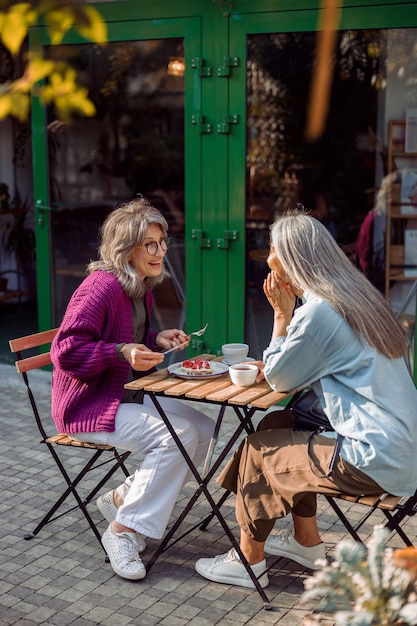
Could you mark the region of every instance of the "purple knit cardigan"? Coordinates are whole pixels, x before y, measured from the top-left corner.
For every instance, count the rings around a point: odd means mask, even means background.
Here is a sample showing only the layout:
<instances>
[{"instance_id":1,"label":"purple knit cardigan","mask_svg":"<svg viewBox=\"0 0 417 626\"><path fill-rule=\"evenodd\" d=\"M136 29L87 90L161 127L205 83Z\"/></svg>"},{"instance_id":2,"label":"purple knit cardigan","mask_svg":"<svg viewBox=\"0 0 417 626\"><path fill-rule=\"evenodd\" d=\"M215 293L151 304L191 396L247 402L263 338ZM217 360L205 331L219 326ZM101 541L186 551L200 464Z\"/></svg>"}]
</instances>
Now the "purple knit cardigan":
<instances>
[{"instance_id":1,"label":"purple knit cardigan","mask_svg":"<svg viewBox=\"0 0 417 626\"><path fill-rule=\"evenodd\" d=\"M75 291L69 303L62 323L51 347L51 356L54 367L52 381L52 413L58 432L74 433L78 432L115 431L115 416L124 391L124 385L129 378L130 364L119 359L116 350L117 343L131 343L133 339L131 299L123 290L118 280L113 274L99 270L89 275ZM152 302L152 294L148 290L145 297L145 304L147 319L144 343L153 350L160 351L155 342L157 333L149 331ZM146 373L137 372L138 377Z\"/></svg>"}]
</instances>

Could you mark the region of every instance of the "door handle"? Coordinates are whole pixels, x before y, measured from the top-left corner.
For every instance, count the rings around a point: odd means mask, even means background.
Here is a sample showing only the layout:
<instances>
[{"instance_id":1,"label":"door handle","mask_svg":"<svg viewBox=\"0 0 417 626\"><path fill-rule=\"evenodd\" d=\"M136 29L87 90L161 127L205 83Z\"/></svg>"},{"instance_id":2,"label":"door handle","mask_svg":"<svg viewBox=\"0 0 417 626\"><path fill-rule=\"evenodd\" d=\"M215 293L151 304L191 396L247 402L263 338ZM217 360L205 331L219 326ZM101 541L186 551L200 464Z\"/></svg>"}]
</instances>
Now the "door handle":
<instances>
[{"instance_id":1,"label":"door handle","mask_svg":"<svg viewBox=\"0 0 417 626\"><path fill-rule=\"evenodd\" d=\"M42 228L44 226L45 220L45 213L50 212L52 212L52 207L51 207L47 205L43 204L42 200L38 200L35 204L35 214L38 225Z\"/></svg>"}]
</instances>

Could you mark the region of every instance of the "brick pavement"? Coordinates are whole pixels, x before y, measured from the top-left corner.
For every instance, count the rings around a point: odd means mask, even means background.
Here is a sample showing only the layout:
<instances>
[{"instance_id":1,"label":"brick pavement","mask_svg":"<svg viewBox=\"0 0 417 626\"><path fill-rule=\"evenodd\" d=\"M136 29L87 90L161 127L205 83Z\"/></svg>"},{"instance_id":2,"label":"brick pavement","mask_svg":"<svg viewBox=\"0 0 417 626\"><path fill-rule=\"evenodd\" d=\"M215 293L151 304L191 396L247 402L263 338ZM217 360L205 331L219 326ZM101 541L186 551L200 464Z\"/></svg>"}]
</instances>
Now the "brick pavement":
<instances>
[{"instance_id":1,"label":"brick pavement","mask_svg":"<svg viewBox=\"0 0 417 626\"><path fill-rule=\"evenodd\" d=\"M201 556L212 556L228 550L228 543L219 524L214 521L204 533L197 529L182 539L162 556L143 581L129 582L114 575L110 566L104 562L104 554L82 515L76 511L46 526L36 538L26 542L22 537L25 532L32 530L50 503L56 498L62 483L48 451L41 446L24 387L12 366L0 365L0 424L1 432L0 455L0 473L2 481L0 552L0 626L28 626L39 624L62 626L124 625L153 626L157 624L169 626L242 626L298 625L308 610L300 602L304 579L310 573L291 561L280 559L270 570L270 584L266 591L272 605L272 611L265 611L258 592L247 589L212 583L200 577L194 570L194 561ZM319 498L319 526L330 556L336 543L347 534L325 501ZM208 504L202 496L184 524L196 522L209 512ZM49 374L40 377L37 385L44 407L49 406ZM175 516L190 496L194 485L191 481L183 489L174 511ZM229 524L238 532L234 519L233 498L229 498L223 509ZM106 524L92 504L90 509L94 519L104 531ZM417 520L411 520L408 527L413 537L417 537ZM78 458L71 448L71 465L76 469ZM155 547L156 541L148 540L148 551L143 558ZM280 521L280 528L288 528L290 523L288 519ZM230 413L225 420L225 434L229 423L234 417ZM368 535L373 528L369 525L364 529Z\"/></svg>"}]
</instances>

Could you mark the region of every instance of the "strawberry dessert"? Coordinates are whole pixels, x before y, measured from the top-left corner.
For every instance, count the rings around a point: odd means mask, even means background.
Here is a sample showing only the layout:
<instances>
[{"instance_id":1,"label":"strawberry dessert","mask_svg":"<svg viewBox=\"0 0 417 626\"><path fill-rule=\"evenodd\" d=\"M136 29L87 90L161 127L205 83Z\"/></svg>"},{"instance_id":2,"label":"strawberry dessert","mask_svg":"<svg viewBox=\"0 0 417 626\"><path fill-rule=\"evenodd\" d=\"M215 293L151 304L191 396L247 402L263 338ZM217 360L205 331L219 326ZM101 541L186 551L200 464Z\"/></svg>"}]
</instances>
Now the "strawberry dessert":
<instances>
[{"instance_id":1,"label":"strawberry dessert","mask_svg":"<svg viewBox=\"0 0 417 626\"><path fill-rule=\"evenodd\" d=\"M193 359L188 359L182 362L181 372L190 375L205 375L212 374L211 366L209 361L197 357Z\"/></svg>"}]
</instances>

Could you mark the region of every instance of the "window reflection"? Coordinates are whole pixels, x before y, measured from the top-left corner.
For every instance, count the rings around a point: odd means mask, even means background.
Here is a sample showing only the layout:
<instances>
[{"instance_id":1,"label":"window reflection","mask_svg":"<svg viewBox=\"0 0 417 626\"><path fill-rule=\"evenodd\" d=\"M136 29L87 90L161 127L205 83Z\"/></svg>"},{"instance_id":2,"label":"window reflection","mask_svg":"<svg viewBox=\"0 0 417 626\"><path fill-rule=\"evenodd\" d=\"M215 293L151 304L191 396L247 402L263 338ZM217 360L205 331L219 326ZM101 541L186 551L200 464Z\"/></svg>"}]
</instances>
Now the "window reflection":
<instances>
[{"instance_id":1,"label":"window reflection","mask_svg":"<svg viewBox=\"0 0 417 626\"><path fill-rule=\"evenodd\" d=\"M117 205L141 194L163 213L169 225L170 234L175 237L168 253L175 276L171 284L164 283L166 293L170 292L172 298L164 298L162 293L155 292L155 324L176 327L181 321L183 297L184 229L184 71L169 71L171 59L183 59L184 49L182 38L111 43L104 47L89 44L53 47L49 53L56 58L63 58L76 68L80 82L87 88L97 110L96 117L88 119L76 119L68 125L57 122L52 109L48 113L49 168L50 201L53 207L52 228L55 274L54 297L54 319L59 324L69 298L84 276L86 264L96 256L99 229L106 215Z\"/></svg>"},{"instance_id":2,"label":"window reflection","mask_svg":"<svg viewBox=\"0 0 417 626\"><path fill-rule=\"evenodd\" d=\"M267 272L265 261L269 240L269 226L277 215L299 203L324 223L353 261L357 237L364 220L377 204L379 190L385 177L400 165L388 165L388 120L405 118L406 107L417 106L415 38L417 29L339 31L333 65L333 80L324 134L315 142L306 141L305 134L311 80L315 62L316 33L275 33L248 36L247 89L247 230L248 260L247 272L248 306L247 333L251 346L256 344L258 357L269 340L270 312L262 292L262 281ZM374 259L372 281L383 291L385 264L381 246L384 242L385 215L374 222L378 254ZM261 338L259 329L267 329Z\"/></svg>"}]
</instances>

